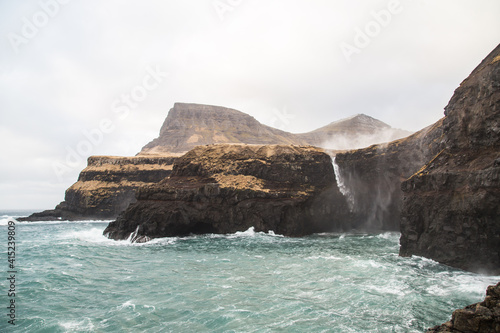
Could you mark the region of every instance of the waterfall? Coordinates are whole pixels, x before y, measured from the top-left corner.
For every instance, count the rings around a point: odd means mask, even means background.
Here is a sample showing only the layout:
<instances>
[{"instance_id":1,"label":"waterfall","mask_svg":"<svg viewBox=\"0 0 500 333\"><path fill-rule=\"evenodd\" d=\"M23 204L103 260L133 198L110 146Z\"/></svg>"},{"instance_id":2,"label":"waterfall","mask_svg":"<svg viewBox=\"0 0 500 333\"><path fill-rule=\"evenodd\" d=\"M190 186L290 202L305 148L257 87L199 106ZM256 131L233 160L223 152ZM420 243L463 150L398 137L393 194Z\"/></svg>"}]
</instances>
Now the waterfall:
<instances>
[{"instance_id":1,"label":"waterfall","mask_svg":"<svg viewBox=\"0 0 500 333\"><path fill-rule=\"evenodd\" d=\"M345 183L345 181L341 174L340 169L338 165L335 160L336 156L332 156L332 162L335 176L338 187L342 195L345 197L349 207L350 211L353 211L354 205L354 197L348 188Z\"/></svg>"}]
</instances>

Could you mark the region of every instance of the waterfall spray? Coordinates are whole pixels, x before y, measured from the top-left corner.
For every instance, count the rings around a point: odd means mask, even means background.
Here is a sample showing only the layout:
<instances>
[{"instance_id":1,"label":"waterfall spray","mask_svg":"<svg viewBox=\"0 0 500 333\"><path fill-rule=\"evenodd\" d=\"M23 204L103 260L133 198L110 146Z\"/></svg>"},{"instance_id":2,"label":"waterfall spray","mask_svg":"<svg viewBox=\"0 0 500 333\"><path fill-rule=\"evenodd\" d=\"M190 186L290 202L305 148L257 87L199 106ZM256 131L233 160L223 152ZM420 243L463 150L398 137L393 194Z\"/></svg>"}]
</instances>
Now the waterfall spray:
<instances>
[{"instance_id":1,"label":"waterfall spray","mask_svg":"<svg viewBox=\"0 0 500 333\"><path fill-rule=\"evenodd\" d=\"M338 165L335 160L335 156L332 156L332 162L336 180L339 189L342 195L346 198L350 210L352 213L354 206L354 197L346 185L344 179L341 174L340 169Z\"/></svg>"}]
</instances>

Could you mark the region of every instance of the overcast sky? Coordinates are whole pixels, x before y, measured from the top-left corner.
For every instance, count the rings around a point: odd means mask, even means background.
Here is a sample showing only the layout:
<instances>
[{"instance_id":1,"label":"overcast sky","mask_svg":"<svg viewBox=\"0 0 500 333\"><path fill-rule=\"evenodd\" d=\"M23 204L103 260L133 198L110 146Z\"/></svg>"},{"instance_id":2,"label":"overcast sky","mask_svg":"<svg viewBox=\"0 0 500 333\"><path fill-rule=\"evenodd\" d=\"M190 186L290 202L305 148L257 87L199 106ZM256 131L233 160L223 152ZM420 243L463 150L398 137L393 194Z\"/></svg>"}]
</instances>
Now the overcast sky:
<instances>
[{"instance_id":1,"label":"overcast sky","mask_svg":"<svg viewBox=\"0 0 500 333\"><path fill-rule=\"evenodd\" d=\"M89 155L135 155L147 142L156 137L168 111L176 101L226 106L248 113L263 123L293 132L306 132L357 113L367 114L398 128L416 131L438 120L456 87L500 41L500 0L355 0L135 0L26 0L22 1L0 1L0 102L1 108L0 139L3 162L0 166L0 209L36 208L48 210L64 199L64 190L75 182Z\"/></svg>"}]
</instances>

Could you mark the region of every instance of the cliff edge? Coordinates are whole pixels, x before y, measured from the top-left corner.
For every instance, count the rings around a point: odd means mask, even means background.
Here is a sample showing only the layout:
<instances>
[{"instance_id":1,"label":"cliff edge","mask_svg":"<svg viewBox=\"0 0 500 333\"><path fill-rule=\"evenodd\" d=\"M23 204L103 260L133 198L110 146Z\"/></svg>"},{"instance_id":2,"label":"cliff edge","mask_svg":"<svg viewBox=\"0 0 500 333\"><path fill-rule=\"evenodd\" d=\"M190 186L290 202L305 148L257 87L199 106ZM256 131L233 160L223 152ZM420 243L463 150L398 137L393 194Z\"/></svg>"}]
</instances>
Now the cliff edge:
<instances>
[{"instance_id":1,"label":"cliff edge","mask_svg":"<svg viewBox=\"0 0 500 333\"><path fill-rule=\"evenodd\" d=\"M401 216L401 242L400 255L404 256L417 255L427 257L448 265L472 271L500 274L500 45L494 49L456 90L445 110L445 117L443 121L444 145L441 151L420 170L402 184L404 199Z\"/></svg>"},{"instance_id":2,"label":"cliff edge","mask_svg":"<svg viewBox=\"0 0 500 333\"><path fill-rule=\"evenodd\" d=\"M26 221L55 220L61 219L67 220L113 219L131 203L136 201L135 196L136 190L143 186L156 183L169 176L172 171L172 167L176 157L170 156L130 157L100 156L90 156L87 161L88 165L80 174L77 182L68 188L65 193L65 200L54 209L32 214L28 217L18 219Z\"/></svg>"},{"instance_id":3,"label":"cliff edge","mask_svg":"<svg viewBox=\"0 0 500 333\"><path fill-rule=\"evenodd\" d=\"M338 189L330 156L320 149L309 146L271 145L220 145L199 146L177 160L174 165L172 175L158 184L141 188L137 194L138 201L133 204L105 229L104 234L113 239L130 239L136 242L143 242L152 238L205 233L232 233L254 227L256 231L270 231L289 236L300 236L318 232L344 230L348 212L345 198Z\"/></svg>"}]
</instances>

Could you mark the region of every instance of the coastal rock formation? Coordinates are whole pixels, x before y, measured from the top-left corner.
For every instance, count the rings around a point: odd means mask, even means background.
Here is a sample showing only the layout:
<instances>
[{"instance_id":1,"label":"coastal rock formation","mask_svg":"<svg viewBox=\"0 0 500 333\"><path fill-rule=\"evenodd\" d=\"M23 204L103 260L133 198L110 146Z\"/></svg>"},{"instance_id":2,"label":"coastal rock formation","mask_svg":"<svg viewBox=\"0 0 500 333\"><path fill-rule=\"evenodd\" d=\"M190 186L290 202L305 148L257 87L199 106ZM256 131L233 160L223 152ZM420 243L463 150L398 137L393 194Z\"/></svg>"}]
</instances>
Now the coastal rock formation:
<instances>
[{"instance_id":1,"label":"coastal rock formation","mask_svg":"<svg viewBox=\"0 0 500 333\"><path fill-rule=\"evenodd\" d=\"M88 160L88 165L80 174L77 182L66 190L65 201L61 202L55 209L33 214L29 217L19 219L31 221L64 219L65 220L94 219L113 219L131 203L136 201L135 196L135 191L142 186L156 183L169 176L172 170L172 166L176 158L171 156L129 157L95 156L90 156Z\"/></svg>"},{"instance_id":2,"label":"coastal rock formation","mask_svg":"<svg viewBox=\"0 0 500 333\"><path fill-rule=\"evenodd\" d=\"M137 194L138 201L121 214L116 221L110 223L104 232L108 237L117 240L129 238L133 241L142 242L152 238L205 233L232 233L254 227L256 231L270 231L289 236L300 236L318 232L348 229L346 224L348 212L346 200L337 187L331 159L323 150L309 146L273 145L221 145L200 146L190 151L175 162L172 175L158 184L140 188Z\"/></svg>"},{"instance_id":3,"label":"coastal rock formation","mask_svg":"<svg viewBox=\"0 0 500 333\"><path fill-rule=\"evenodd\" d=\"M435 124L424 129L408 137L385 144L373 145L367 148L340 153L336 155L335 161L339 167L338 170L344 191L349 200L352 216L351 226L355 229L361 229L370 231L383 230L399 231L399 223L403 194L401 190L401 182L417 171L428 161L439 152L443 143L442 138L443 130L440 121Z\"/></svg>"},{"instance_id":4,"label":"coastal rock formation","mask_svg":"<svg viewBox=\"0 0 500 333\"><path fill-rule=\"evenodd\" d=\"M66 190L65 200L54 209L34 214L23 220L44 220L63 219L67 220L100 218L113 219L134 200L135 189L145 184L157 182L169 174L169 167L173 162L173 156L180 156L199 145L222 143L269 144L293 144L297 145L308 144L328 146L329 143L335 144L342 143L342 147L346 148L346 142L352 140L351 147L358 146L360 137L373 143L398 136L404 136L410 133L393 129L386 124L365 115L359 115L332 123L313 132L302 134L292 134L262 124L252 117L239 111L222 107L196 104L176 103L169 113L160 131L160 136L146 145L137 156L151 159L115 158L98 167L94 165L94 161L104 159L98 156L89 158L89 166L82 173L78 182ZM120 168L108 167L119 163ZM144 166L140 168L141 161L144 161Z\"/></svg>"},{"instance_id":5,"label":"coastal rock formation","mask_svg":"<svg viewBox=\"0 0 500 333\"><path fill-rule=\"evenodd\" d=\"M495 286L489 286L486 292L486 296L483 302L470 305L462 309L454 311L451 320L441 325L432 328L427 331L429 333L447 332L454 333L461 333L472 332L483 333L500 332L500 282Z\"/></svg>"},{"instance_id":6,"label":"coastal rock formation","mask_svg":"<svg viewBox=\"0 0 500 333\"><path fill-rule=\"evenodd\" d=\"M456 90L445 110L445 117L443 121L444 148L420 170L402 184L404 200L401 216L401 242L400 254L404 256L417 255L427 257L448 265L472 271L499 274L500 270L500 44L471 74Z\"/></svg>"}]
</instances>

